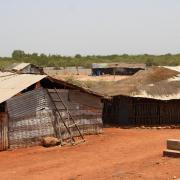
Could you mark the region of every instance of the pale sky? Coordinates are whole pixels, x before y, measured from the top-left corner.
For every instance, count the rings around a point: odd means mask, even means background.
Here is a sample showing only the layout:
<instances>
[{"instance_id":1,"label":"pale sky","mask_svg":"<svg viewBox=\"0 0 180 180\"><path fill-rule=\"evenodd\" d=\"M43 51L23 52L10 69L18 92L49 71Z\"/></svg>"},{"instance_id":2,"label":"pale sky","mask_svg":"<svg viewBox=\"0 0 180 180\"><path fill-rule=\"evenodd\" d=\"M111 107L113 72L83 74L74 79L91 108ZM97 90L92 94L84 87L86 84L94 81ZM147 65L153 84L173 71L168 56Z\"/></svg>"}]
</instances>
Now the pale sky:
<instances>
[{"instance_id":1,"label":"pale sky","mask_svg":"<svg viewBox=\"0 0 180 180\"><path fill-rule=\"evenodd\" d=\"M10 56L12 51L15 49L20 49L30 53L35 52L49 54L76 55L74 54L90 55L97 54L101 55L114 54L145 54L143 53L154 54L180 53L180 0L0 0L0 56Z\"/></svg>"}]
</instances>

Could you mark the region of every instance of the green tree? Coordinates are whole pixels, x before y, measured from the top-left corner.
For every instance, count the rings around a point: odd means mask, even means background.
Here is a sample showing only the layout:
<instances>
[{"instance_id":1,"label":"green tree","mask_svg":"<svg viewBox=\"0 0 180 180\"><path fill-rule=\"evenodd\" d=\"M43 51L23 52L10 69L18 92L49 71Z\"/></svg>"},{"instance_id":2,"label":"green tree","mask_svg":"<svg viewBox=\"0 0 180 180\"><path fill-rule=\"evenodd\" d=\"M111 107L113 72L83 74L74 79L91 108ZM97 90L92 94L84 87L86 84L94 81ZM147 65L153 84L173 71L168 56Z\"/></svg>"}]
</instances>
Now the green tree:
<instances>
[{"instance_id":1,"label":"green tree","mask_svg":"<svg viewBox=\"0 0 180 180\"><path fill-rule=\"evenodd\" d=\"M80 54L76 54L75 57L76 58L81 58L82 56Z\"/></svg>"},{"instance_id":2,"label":"green tree","mask_svg":"<svg viewBox=\"0 0 180 180\"><path fill-rule=\"evenodd\" d=\"M34 57L38 57L38 53L34 53L30 56Z\"/></svg>"},{"instance_id":3,"label":"green tree","mask_svg":"<svg viewBox=\"0 0 180 180\"><path fill-rule=\"evenodd\" d=\"M42 53L41 55L40 53L40 57L43 58L47 58L47 55Z\"/></svg>"},{"instance_id":4,"label":"green tree","mask_svg":"<svg viewBox=\"0 0 180 180\"><path fill-rule=\"evenodd\" d=\"M153 66L154 62L152 58L148 58L146 61L146 66L150 66L148 67Z\"/></svg>"},{"instance_id":5,"label":"green tree","mask_svg":"<svg viewBox=\"0 0 180 180\"><path fill-rule=\"evenodd\" d=\"M12 58L15 59L17 59L25 57L25 52L21 50L14 50L12 54Z\"/></svg>"}]
</instances>

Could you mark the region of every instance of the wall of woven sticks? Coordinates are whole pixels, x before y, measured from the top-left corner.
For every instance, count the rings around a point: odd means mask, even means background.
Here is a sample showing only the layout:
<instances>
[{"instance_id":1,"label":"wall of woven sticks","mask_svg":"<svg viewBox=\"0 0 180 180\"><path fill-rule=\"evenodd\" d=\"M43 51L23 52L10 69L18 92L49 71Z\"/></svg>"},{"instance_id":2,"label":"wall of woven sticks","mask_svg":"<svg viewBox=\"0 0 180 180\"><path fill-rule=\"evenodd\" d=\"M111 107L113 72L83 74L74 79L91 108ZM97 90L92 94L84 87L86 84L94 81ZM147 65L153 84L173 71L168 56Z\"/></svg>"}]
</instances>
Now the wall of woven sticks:
<instances>
[{"instance_id":1,"label":"wall of woven sticks","mask_svg":"<svg viewBox=\"0 0 180 180\"><path fill-rule=\"evenodd\" d=\"M104 100L103 118L103 122L106 123L110 124L129 125L173 125L180 124L180 100L176 100L164 101L150 99L140 98L133 98L121 96L117 97L115 97L111 100Z\"/></svg>"},{"instance_id":2,"label":"wall of woven sticks","mask_svg":"<svg viewBox=\"0 0 180 180\"><path fill-rule=\"evenodd\" d=\"M54 108L50 100L46 89L40 88L35 90L27 92L19 96L14 97L7 101L7 107L9 118L9 128L8 132L9 140L9 146L11 149L15 148L32 146L33 145L40 144L42 137L49 136L53 136L57 137L60 136L56 133L57 125L57 121L58 115L55 113ZM64 101L68 107L72 115L77 122L79 122L79 126L83 134L97 134L102 132L102 120L101 116L102 110L95 107L88 106L86 101L86 105L75 102L70 98L69 94L69 90L60 90L60 93ZM59 103L58 108L61 112L62 117L66 120L66 112L63 108ZM62 138L67 138L68 135L62 123L60 124L62 131ZM76 136L77 132L72 129L72 131ZM71 123L66 121L67 125Z\"/></svg>"}]
</instances>

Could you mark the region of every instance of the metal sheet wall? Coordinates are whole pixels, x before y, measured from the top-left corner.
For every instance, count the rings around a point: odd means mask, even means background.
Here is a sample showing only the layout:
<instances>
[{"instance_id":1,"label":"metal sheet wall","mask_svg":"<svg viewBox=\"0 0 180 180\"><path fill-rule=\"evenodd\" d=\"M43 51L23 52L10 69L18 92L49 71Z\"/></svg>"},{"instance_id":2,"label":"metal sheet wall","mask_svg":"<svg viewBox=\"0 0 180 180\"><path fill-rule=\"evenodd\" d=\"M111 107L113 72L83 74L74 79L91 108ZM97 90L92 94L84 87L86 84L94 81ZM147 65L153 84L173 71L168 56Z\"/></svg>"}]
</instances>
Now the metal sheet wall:
<instances>
[{"instance_id":1,"label":"metal sheet wall","mask_svg":"<svg viewBox=\"0 0 180 180\"><path fill-rule=\"evenodd\" d=\"M15 97L7 101L7 107L9 115L9 142L10 148L27 147L35 144L39 144L41 137L46 136L58 136L56 129L58 129L58 124L56 119L60 117L54 112L55 109L52 104L46 89L40 88L35 90L34 90ZM63 98L63 100L68 107L71 114L74 118L76 122L78 122L80 128L83 134L96 134L102 132L102 128L101 109L97 109L96 107L92 107L86 106L73 101L73 103L69 98L69 90L60 90L60 93ZM60 110L62 116L65 120L67 125L72 123L66 119L67 115L65 110L60 102L56 102L59 110ZM61 128L63 133L62 132L62 137L64 138L68 137L68 134L62 123L60 123ZM73 135L77 135L77 131L72 128ZM53 99L56 99L57 97L54 92ZM54 90L50 90L52 94Z\"/></svg>"},{"instance_id":2,"label":"metal sheet wall","mask_svg":"<svg viewBox=\"0 0 180 180\"><path fill-rule=\"evenodd\" d=\"M97 109L102 109L102 105L101 98L93 95L92 94L88 94L84 92L81 92L77 90L78 91L73 90L69 90L69 97L70 101L75 102L81 104L85 106L93 107Z\"/></svg>"},{"instance_id":3,"label":"metal sheet wall","mask_svg":"<svg viewBox=\"0 0 180 180\"><path fill-rule=\"evenodd\" d=\"M48 98L45 90L41 88L23 94L19 96L14 97L7 101L7 105L9 116L9 140L10 148L24 147L39 143L42 136L54 136L55 134L53 123L54 123L54 117L52 111L49 107Z\"/></svg>"},{"instance_id":4,"label":"metal sheet wall","mask_svg":"<svg viewBox=\"0 0 180 180\"><path fill-rule=\"evenodd\" d=\"M62 90L58 90L65 104L73 117L75 121L79 126L79 127L83 134L97 134L102 132L102 109L95 106L90 102L86 99L89 99L89 95L87 93L87 98L84 93L81 97L78 91L74 90L60 89ZM49 89L49 93L50 92L52 97L55 101L57 107L60 111L63 118L67 125L69 125L73 123L69 121L68 120L68 115L61 102L57 102L58 101L57 95L56 94L54 90ZM62 138L67 138L68 134L62 123L60 119L60 125L62 133ZM78 134L77 130L72 128L72 132L74 136ZM73 93L73 97L75 97L77 92L77 98L71 98ZM54 110L53 106L51 104L52 109ZM59 118L57 114L56 118ZM81 99L80 101L77 99Z\"/></svg>"}]
</instances>

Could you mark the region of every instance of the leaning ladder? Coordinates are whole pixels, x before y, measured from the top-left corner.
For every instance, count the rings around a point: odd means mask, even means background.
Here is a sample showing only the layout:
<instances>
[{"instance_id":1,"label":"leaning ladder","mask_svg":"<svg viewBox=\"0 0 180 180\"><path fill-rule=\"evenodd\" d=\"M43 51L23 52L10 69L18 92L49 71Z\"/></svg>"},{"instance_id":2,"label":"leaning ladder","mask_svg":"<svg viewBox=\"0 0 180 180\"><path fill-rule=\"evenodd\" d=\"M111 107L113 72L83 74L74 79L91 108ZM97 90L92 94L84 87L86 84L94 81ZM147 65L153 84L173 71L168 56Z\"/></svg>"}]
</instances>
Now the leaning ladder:
<instances>
[{"instance_id":1,"label":"leaning ladder","mask_svg":"<svg viewBox=\"0 0 180 180\"><path fill-rule=\"evenodd\" d=\"M60 120L62 122L69 135L70 136L66 139L69 139L71 144L73 145L78 144L82 142L85 142L85 140L82 133L81 133L80 129L78 125L75 121L71 114L66 105L63 101L60 94L56 88L54 88L54 92L57 96L57 98L58 99L54 100L51 94L47 88L47 92L50 98L51 102L55 109L55 114L58 114L59 118L60 119L56 118L57 122L58 129L57 127L58 134L60 138L61 145L63 145L67 144L64 140L62 136ZM67 115L67 118L65 119L62 117L61 113L56 104L56 102L57 102L61 103L63 107L66 111ZM76 141L76 139L72 132L72 128L75 128L77 130L78 134L77 136L81 138L81 140L80 141ZM66 124L66 120L69 120L67 121L73 123L69 125Z\"/></svg>"}]
</instances>

